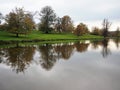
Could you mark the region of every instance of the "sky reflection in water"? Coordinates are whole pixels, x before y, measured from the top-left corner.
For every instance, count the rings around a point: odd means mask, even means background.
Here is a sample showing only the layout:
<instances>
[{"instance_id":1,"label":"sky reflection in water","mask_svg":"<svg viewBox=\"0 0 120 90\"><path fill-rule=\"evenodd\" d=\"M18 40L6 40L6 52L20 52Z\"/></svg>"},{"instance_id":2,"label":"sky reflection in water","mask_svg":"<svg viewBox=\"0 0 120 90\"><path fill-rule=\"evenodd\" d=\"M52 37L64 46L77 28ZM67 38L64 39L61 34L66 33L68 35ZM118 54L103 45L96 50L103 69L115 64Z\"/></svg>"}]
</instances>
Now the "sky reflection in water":
<instances>
[{"instance_id":1,"label":"sky reflection in water","mask_svg":"<svg viewBox=\"0 0 120 90\"><path fill-rule=\"evenodd\" d=\"M102 41L90 41L70 43L66 43L62 44L63 43L55 44L47 44L31 46L24 46L26 47L19 46L8 48L0 48L0 90L53 90L120 90L120 59L119 61L120 53L120 40L104 40Z\"/></svg>"}]
</instances>

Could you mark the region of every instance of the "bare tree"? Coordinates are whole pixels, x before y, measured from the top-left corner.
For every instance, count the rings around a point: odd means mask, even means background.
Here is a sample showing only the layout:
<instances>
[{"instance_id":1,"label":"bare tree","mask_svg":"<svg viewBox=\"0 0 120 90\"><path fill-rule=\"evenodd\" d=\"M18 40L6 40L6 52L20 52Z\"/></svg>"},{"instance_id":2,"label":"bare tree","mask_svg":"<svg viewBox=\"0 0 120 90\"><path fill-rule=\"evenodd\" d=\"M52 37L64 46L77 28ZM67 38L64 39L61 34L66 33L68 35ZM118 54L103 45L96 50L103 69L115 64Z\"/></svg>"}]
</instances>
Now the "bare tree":
<instances>
[{"instance_id":1,"label":"bare tree","mask_svg":"<svg viewBox=\"0 0 120 90\"><path fill-rule=\"evenodd\" d=\"M109 36L108 35L109 29L111 25L111 22L108 21L108 19L104 19L102 25L103 26L102 31L103 31L102 35L105 37Z\"/></svg>"}]
</instances>

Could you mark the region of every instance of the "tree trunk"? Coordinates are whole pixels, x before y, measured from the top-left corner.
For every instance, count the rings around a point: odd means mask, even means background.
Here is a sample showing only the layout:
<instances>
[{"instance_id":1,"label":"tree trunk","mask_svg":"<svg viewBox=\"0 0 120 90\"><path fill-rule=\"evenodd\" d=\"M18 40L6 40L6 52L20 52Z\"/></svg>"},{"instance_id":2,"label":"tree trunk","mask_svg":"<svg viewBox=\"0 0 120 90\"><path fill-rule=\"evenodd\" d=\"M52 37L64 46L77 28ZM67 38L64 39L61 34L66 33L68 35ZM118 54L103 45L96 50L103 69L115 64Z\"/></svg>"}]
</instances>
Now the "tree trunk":
<instances>
[{"instance_id":1,"label":"tree trunk","mask_svg":"<svg viewBox=\"0 0 120 90\"><path fill-rule=\"evenodd\" d=\"M19 37L19 35L20 34L16 33L16 37Z\"/></svg>"}]
</instances>

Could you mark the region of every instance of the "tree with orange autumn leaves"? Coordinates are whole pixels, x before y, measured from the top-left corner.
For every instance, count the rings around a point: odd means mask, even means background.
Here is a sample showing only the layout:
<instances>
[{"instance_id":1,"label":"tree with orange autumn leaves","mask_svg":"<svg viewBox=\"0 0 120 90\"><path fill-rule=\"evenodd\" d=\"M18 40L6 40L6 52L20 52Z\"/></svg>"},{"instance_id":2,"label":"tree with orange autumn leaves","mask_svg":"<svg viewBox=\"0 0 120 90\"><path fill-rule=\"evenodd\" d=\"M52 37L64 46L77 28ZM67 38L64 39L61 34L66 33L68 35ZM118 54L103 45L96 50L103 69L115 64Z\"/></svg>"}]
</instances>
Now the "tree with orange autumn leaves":
<instances>
[{"instance_id":1,"label":"tree with orange autumn leaves","mask_svg":"<svg viewBox=\"0 0 120 90\"><path fill-rule=\"evenodd\" d=\"M23 8L17 8L11 12L7 15L6 14L5 20L7 24L7 31L11 33L16 34L16 37L19 37L19 34L28 34L32 29L33 31L33 29L35 26L35 24L33 20L33 15L30 13L26 11L25 12Z\"/></svg>"},{"instance_id":2,"label":"tree with orange autumn leaves","mask_svg":"<svg viewBox=\"0 0 120 90\"><path fill-rule=\"evenodd\" d=\"M81 23L78 25L77 26L74 32L77 36L83 35L89 33L89 31L87 25L83 23Z\"/></svg>"}]
</instances>

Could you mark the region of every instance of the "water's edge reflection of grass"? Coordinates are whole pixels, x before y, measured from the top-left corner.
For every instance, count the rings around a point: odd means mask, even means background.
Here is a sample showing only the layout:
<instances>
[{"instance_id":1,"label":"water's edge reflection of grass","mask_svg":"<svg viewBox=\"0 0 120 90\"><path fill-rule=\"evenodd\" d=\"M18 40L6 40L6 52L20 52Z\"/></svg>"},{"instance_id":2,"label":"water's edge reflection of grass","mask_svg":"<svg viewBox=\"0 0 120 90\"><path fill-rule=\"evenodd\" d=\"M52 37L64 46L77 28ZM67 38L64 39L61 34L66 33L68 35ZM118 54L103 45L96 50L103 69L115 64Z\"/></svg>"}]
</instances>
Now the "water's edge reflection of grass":
<instances>
[{"instance_id":1,"label":"water's edge reflection of grass","mask_svg":"<svg viewBox=\"0 0 120 90\"><path fill-rule=\"evenodd\" d=\"M56 44L63 43L70 43L74 42L72 43L80 41L78 42L84 42L88 40L56 40L58 41L54 40L56 41L25 41L21 42L17 41L0 41L0 48L3 48L8 47L6 48L11 47L15 47L16 45L23 46L27 46L36 45L49 44L54 44L58 43ZM88 41L101 41L104 39L91 39Z\"/></svg>"}]
</instances>

